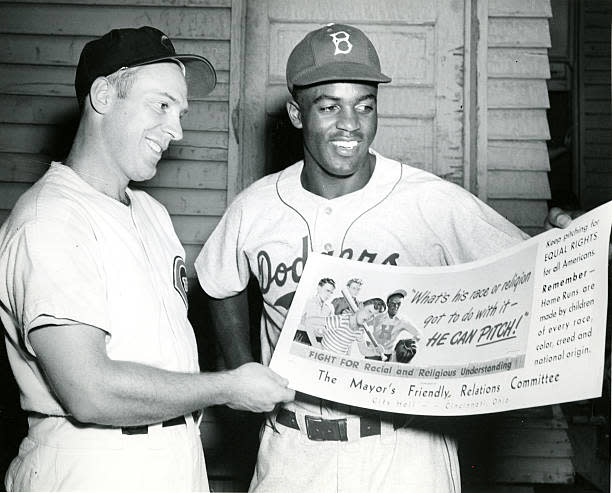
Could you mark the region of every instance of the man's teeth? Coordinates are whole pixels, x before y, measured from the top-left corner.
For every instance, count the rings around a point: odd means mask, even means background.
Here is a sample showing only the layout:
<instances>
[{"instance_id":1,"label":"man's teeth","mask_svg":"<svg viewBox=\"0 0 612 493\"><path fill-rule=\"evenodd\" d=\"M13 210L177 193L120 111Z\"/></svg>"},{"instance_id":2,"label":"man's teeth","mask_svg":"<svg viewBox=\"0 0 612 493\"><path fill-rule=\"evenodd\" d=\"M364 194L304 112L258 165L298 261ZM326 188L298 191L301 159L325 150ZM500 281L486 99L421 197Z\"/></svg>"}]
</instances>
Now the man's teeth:
<instances>
[{"instance_id":1,"label":"man's teeth","mask_svg":"<svg viewBox=\"0 0 612 493\"><path fill-rule=\"evenodd\" d=\"M162 149L160 145L153 141L149 140L148 143L151 148L156 152L158 153L162 152Z\"/></svg>"},{"instance_id":2,"label":"man's teeth","mask_svg":"<svg viewBox=\"0 0 612 493\"><path fill-rule=\"evenodd\" d=\"M359 143L356 141L332 141L333 145L343 148L350 149L354 148Z\"/></svg>"}]
</instances>

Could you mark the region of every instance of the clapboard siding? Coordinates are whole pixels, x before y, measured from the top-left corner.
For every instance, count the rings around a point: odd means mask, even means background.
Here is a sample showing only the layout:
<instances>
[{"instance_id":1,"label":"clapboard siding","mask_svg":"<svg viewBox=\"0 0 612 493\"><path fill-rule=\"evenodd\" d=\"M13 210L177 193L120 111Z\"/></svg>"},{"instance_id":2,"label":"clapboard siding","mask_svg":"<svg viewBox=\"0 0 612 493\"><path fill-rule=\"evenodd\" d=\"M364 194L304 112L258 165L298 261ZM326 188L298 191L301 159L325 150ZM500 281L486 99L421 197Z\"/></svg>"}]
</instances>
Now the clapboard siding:
<instances>
[{"instance_id":1,"label":"clapboard siding","mask_svg":"<svg viewBox=\"0 0 612 493\"><path fill-rule=\"evenodd\" d=\"M78 59L84 45L97 36L54 36L22 34L1 34L0 39L0 58L7 63L56 65L73 67ZM217 71L229 71L229 56L230 44L229 40L209 40L206 45L207 51L206 55ZM173 43L178 53L189 53L201 51L201 40L174 39Z\"/></svg>"},{"instance_id":2,"label":"clapboard siding","mask_svg":"<svg viewBox=\"0 0 612 493\"><path fill-rule=\"evenodd\" d=\"M580 142L580 197L582 206L587 209L594 207L612 199L612 120L610 116L610 56L610 17L612 13L612 5L607 1L579 2L579 8L582 21L579 36L579 54Z\"/></svg>"},{"instance_id":3,"label":"clapboard siding","mask_svg":"<svg viewBox=\"0 0 612 493\"><path fill-rule=\"evenodd\" d=\"M544 196L542 190L546 190L548 186L548 176L546 172L540 171L501 171L489 170L488 177L488 195L490 199L521 199L546 200L550 198L550 193ZM544 216L540 222L543 225Z\"/></svg>"},{"instance_id":4,"label":"clapboard siding","mask_svg":"<svg viewBox=\"0 0 612 493\"><path fill-rule=\"evenodd\" d=\"M486 196L490 204L524 230L532 233L542 226L547 213L546 200L550 198L550 189L548 180L549 161L546 143L550 136L546 115L549 103L546 81L551 77L547 49L552 45L547 21L552 15L550 0L490 0L488 7L487 98L487 161Z\"/></svg>"},{"instance_id":5,"label":"clapboard siding","mask_svg":"<svg viewBox=\"0 0 612 493\"><path fill-rule=\"evenodd\" d=\"M501 47L489 47L488 52L488 76L489 80L497 78L510 79L518 78L525 79L546 79L550 78L550 70L546 48L533 48L525 49Z\"/></svg>"},{"instance_id":6,"label":"clapboard siding","mask_svg":"<svg viewBox=\"0 0 612 493\"><path fill-rule=\"evenodd\" d=\"M574 470L572 460L566 457L553 458L545 457L504 457L495 459L495 480L502 483L525 483L548 484L571 484L574 480Z\"/></svg>"},{"instance_id":7,"label":"clapboard siding","mask_svg":"<svg viewBox=\"0 0 612 493\"><path fill-rule=\"evenodd\" d=\"M550 3L547 1L521 0L489 0L489 10L488 14L490 18L495 17L511 17L518 18L522 17L549 18L552 16L552 9Z\"/></svg>"},{"instance_id":8,"label":"clapboard siding","mask_svg":"<svg viewBox=\"0 0 612 493\"><path fill-rule=\"evenodd\" d=\"M150 187L200 188L223 190L227 188L227 166L226 162L173 160L163 159L158 166L156 176L145 184ZM49 162L46 156L33 154L7 153L0 153L0 182L31 183L43 174L49 168Z\"/></svg>"},{"instance_id":9,"label":"clapboard siding","mask_svg":"<svg viewBox=\"0 0 612 493\"><path fill-rule=\"evenodd\" d=\"M42 65L11 64L3 63L4 59L0 57L0 72L3 76L0 80L0 93L9 94L49 95L71 97L75 97L74 84L74 77L76 66L66 67L62 66ZM208 101L216 100L227 101L229 92L229 72L217 71L218 82L214 90L203 99Z\"/></svg>"},{"instance_id":10,"label":"clapboard siding","mask_svg":"<svg viewBox=\"0 0 612 493\"><path fill-rule=\"evenodd\" d=\"M488 89L488 109L530 109L532 108L545 109L549 108L549 103L548 92L545 80L541 79L501 79L491 78L488 82L487 91Z\"/></svg>"},{"instance_id":11,"label":"clapboard siding","mask_svg":"<svg viewBox=\"0 0 612 493\"><path fill-rule=\"evenodd\" d=\"M212 216L221 216L225 209L226 193L224 190L206 190L205 194L201 189L184 189L149 187L139 185L139 189L145 190L152 196L165 205L171 215ZM0 209L11 209L14 205L17 199L30 187L31 183L6 183L2 182L0 185Z\"/></svg>"},{"instance_id":12,"label":"clapboard siding","mask_svg":"<svg viewBox=\"0 0 612 493\"><path fill-rule=\"evenodd\" d=\"M227 205L230 144L230 83L233 77L240 79L240 73L231 73L232 33L232 9L241 0L102 0L94 3L84 0L27 0L0 3L0 177L0 221L4 218L21 193L46 170L51 159L62 159L67 152L78 115L73 83L78 59L84 44L114 28L153 25L168 34L179 53L198 53L208 58L217 70L218 84L214 91L204 98L190 101L188 114L183 119L184 139L171 145L159 166L156 176L147 182L131 185L145 190L167 207L187 253L188 276L195 277L192 262Z\"/></svg>"},{"instance_id":13,"label":"clapboard siding","mask_svg":"<svg viewBox=\"0 0 612 493\"><path fill-rule=\"evenodd\" d=\"M140 6L167 6L170 4L175 7L231 7L233 0L95 0L95 4L99 6L102 5ZM44 0L48 4L84 4L83 0ZM23 0L19 3L27 3L38 4L41 0Z\"/></svg>"},{"instance_id":14,"label":"clapboard siding","mask_svg":"<svg viewBox=\"0 0 612 493\"><path fill-rule=\"evenodd\" d=\"M61 125L27 124L14 124L3 122L0 134L0 152L11 152L42 153L54 158L62 158L56 154L57 140L66 138L66 131ZM227 155L228 137L226 131L207 132L184 130L183 139L178 143L174 143L168 150L166 156L175 159L197 159L206 160L212 156L212 160L218 160L223 154Z\"/></svg>"},{"instance_id":15,"label":"clapboard siding","mask_svg":"<svg viewBox=\"0 0 612 493\"><path fill-rule=\"evenodd\" d=\"M573 451L567 432L568 426L559 405L531 408L502 414L497 421L497 426L493 434L493 442L492 456L494 457L491 475L494 480L501 483L539 483L560 484L573 482L575 470L572 463Z\"/></svg>"},{"instance_id":16,"label":"clapboard siding","mask_svg":"<svg viewBox=\"0 0 612 493\"><path fill-rule=\"evenodd\" d=\"M0 94L0 121L7 123L36 124L61 124L65 119L67 114L77 114L79 109L75 97L70 97L19 95L6 95ZM212 131L228 131L228 103L219 101L212 102L206 101L192 101L189 105L189 111L181 121L183 130Z\"/></svg>"},{"instance_id":17,"label":"clapboard siding","mask_svg":"<svg viewBox=\"0 0 612 493\"><path fill-rule=\"evenodd\" d=\"M549 139L550 135L545 110L524 109L518 110L509 110L489 109L488 113L489 133L489 138L493 140L502 140L506 139L513 140L544 141Z\"/></svg>"},{"instance_id":18,"label":"clapboard siding","mask_svg":"<svg viewBox=\"0 0 612 493\"><path fill-rule=\"evenodd\" d=\"M545 141L526 141L504 140L497 141L489 138L488 145L488 170L502 170L549 171L548 151Z\"/></svg>"},{"instance_id":19,"label":"clapboard siding","mask_svg":"<svg viewBox=\"0 0 612 493\"><path fill-rule=\"evenodd\" d=\"M512 199L492 199L488 202L502 215L511 222L515 224L521 224L523 228L541 228L544 223L537 218L546 216L548 209L546 202L539 200L518 200L514 198ZM536 209L537 214L532 213Z\"/></svg>"},{"instance_id":20,"label":"clapboard siding","mask_svg":"<svg viewBox=\"0 0 612 493\"><path fill-rule=\"evenodd\" d=\"M159 27L172 39L221 40L230 38L230 8L207 8L186 10L181 8L165 6L143 8L138 6L98 6L87 2L80 5L65 5L61 4L49 5L41 3L35 5L17 3L0 3L0 28L3 33L79 36L100 36L114 28L147 25Z\"/></svg>"},{"instance_id":21,"label":"clapboard siding","mask_svg":"<svg viewBox=\"0 0 612 493\"><path fill-rule=\"evenodd\" d=\"M488 29L489 47L515 47L538 48L549 48L551 44L547 18L540 18L490 17Z\"/></svg>"}]
</instances>

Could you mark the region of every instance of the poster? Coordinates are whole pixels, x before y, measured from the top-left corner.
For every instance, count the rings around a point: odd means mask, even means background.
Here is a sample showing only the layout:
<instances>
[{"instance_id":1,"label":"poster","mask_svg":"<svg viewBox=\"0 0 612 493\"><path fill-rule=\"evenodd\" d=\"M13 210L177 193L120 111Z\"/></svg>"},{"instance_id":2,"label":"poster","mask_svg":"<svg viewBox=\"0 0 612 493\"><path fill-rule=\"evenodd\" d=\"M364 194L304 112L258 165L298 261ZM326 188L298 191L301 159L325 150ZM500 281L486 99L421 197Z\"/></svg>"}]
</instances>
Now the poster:
<instances>
[{"instance_id":1,"label":"poster","mask_svg":"<svg viewBox=\"0 0 612 493\"><path fill-rule=\"evenodd\" d=\"M612 201L574 220L568 228L547 231L495 256L462 265L438 267L396 267L353 261L321 254L310 256L270 364L271 368L290 380L290 388L329 400L382 411L439 416L489 413L597 397L601 395L604 361L610 231L612 220ZM318 307L318 313L312 314L312 306Z\"/></svg>"}]
</instances>

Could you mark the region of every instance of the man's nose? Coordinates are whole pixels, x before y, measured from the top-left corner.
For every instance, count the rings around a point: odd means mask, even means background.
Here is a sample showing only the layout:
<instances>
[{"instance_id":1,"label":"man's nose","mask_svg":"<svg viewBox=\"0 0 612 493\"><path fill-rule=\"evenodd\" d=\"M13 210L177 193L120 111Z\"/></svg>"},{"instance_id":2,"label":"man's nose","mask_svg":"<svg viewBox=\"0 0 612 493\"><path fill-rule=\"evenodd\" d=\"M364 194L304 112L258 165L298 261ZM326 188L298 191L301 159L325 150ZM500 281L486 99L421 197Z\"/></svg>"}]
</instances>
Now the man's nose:
<instances>
[{"instance_id":1,"label":"man's nose","mask_svg":"<svg viewBox=\"0 0 612 493\"><path fill-rule=\"evenodd\" d=\"M166 123L165 130L171 137L172 141L180 141L183 137L183 133L181 121L179 115L170 115Z\"/></svg>"},{"instance_id":2,"label":"man's nose","mask_svg":"<svg viewBox=\"0 0 612 493\"><path fill-rule=\"evenodd\" d=\"M347 110L343 110L340 115L337 124L337 128L345 131L352 132L360 128L359 120L356 112L352 108Z\"/></svg>"}]
</instances>

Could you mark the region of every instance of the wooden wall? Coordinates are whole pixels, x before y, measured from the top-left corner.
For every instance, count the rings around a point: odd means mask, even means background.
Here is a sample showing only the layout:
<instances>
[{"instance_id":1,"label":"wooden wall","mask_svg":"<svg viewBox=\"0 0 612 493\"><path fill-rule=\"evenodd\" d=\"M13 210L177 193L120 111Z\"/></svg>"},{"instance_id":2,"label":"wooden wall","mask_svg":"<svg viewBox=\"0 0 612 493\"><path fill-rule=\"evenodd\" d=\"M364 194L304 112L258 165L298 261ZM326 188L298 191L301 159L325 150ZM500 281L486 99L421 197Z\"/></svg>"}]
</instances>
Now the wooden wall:
<instances>
[{"instance_id":1,"label":"wooden wall","mask_svg":"<svg viewBox=\"0 0 612 493\"><path fill-rule=\"evenodd\" d=\"M232 4L240 3L232 0L99 0L95 2L72 0L27 0L16 2L1 2L0 10L0 220L4 219L20 194L46 170L50 159L62 159L69 148L77 117L77 106L73 85L75 71L81 49L86 42L114 28L151 25L162 30L173 40L177 52L201 54L210 60L217 70L218 84L214 91L203 100L190 100L190 110L184 121L184 139L170 147L159 166L157 176L148 182L138 184L168 208L178 235L186 250L188 274L192 284L195 277L192 262L226 207L228 180L233 171L227 157L232 151L229 110L235 95L230 93L230 76L232 25L239 30L240 22L232 23ZM239 70L232 75L240 79Z\"/></svg>"},{"instance_id":2,"label":"wooden wall","mask_svg":"<svg viewBox=\"0 0 612 493\"><path fill-rule=\"evenodd\" d=\"M497 210L512 222L531 234L539 232L547 213L547 201L550 197L550 190L548 181L549 161L546 142L550 137L546 114L549 103L546 81L550 76L547 49L551 46L548 21L552 14L550 0L488 0L487 107L487 157L486 200Z\"/></svg>"},{"instance_id":3,"label":"wooden wall","mask_svg":"<svg viewBox=\"0 0 612 493\"><path fill-rule=\"evenodd\" d=\"M579 196L582 207L589 209L612 199L612 136L610 68L611 56L611 31L612 3L608 0L581 0L578 4L579 11L578 58L579 137Z\"/></svg>"}]
</instances>

